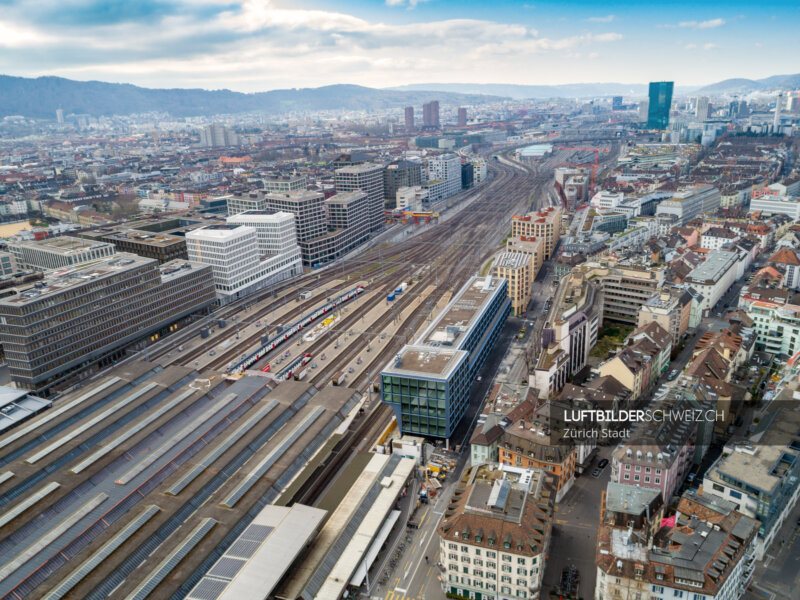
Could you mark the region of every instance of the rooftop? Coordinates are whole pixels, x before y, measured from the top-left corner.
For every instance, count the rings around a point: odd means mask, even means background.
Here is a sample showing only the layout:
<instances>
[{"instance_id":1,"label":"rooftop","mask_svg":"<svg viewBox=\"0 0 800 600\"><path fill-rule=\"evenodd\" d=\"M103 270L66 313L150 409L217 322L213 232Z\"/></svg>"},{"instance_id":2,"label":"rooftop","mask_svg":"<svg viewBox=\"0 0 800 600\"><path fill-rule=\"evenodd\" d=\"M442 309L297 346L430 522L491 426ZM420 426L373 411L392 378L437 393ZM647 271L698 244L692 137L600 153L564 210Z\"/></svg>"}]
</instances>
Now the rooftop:
<instances>
[{"instance_id":1,"label":"rooftop","mask_svg":"<svg viewBox=\"0 0 800 600\"><path fill-rule=\"evenodd\" d=\"M425 345L409 345L402 348L396 356L394 361L381 372L386 375L407 375L411 373L438 378L446 379L467 356L466 351L443 348L438 348Z\"/></svg>"},{"instance_id":2,"label":"rooftop","mask_svg":"<svg viewBox=\"0 0 800 600\"><path fill-rule=\"evenodd\" d=\"M38 241L32 240L22 240L14 242L10 242L10 246L23 247L54 252L66 256L74 252L83 251L94 248L98 248L110 246L110 244L103 242L98 242L71 236L57 236Z\"/></svg>"},{"instance_id":3,"label":"rooftop","mask_svg":"<svg viewBox=\"0 0 800 600\"><path fill-rule=\"evenodd\" d=\"M711 285L715 283L735 264L738 254L735 252L718 249L708 253L706 260L690 272L687 278L688 282Z\"/></svg>"}]
</instances>

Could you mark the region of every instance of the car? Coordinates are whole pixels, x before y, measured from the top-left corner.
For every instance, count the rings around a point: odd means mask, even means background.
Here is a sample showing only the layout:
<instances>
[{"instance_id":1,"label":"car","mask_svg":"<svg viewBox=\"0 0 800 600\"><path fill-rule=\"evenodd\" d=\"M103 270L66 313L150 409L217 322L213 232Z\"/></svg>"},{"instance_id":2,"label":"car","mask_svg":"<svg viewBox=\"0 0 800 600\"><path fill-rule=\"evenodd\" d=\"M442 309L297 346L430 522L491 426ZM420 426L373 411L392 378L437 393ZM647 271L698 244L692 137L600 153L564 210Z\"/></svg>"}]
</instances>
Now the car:
<instances>
[{"instance_id":1,"label":"car","mask_svg":"<svg viewBox=\"0 0 800 600\"><path fill-rule=\"evenodd\" d=\"M601 469L605 468L608 464L608 459L602 459L598 464L598 468Z\"/></svg>"},{"instance_id":2,"label":"car","mask_svg":"<svg viewBox=\"0 0 800 600\"><path fill-rule=\"evenodd\" d=\"M603 470L599 468L595 468L591 473L593 477L598 478L600 475L602 471Z\"/></svg>"},{"instance_id":3,"label":"car","mask_svg":"<svg viewBox=\"0 0 800 600\"><path fill-rule=\"evenodd\" d=\"M673 368L668 375L667 380L672 381L678 377L679 372Z\"/></svg>"},{"instance_id":4,"label":"car","mask_svg":"<svg viewBox=\"0 0 800 600\"><path fill-rule=\"evenodd\" d=\"M687 482L689 483L693 483L695 481L696 475L695 473L690 473L687 478Z\"/></svg>"}]
</instances>

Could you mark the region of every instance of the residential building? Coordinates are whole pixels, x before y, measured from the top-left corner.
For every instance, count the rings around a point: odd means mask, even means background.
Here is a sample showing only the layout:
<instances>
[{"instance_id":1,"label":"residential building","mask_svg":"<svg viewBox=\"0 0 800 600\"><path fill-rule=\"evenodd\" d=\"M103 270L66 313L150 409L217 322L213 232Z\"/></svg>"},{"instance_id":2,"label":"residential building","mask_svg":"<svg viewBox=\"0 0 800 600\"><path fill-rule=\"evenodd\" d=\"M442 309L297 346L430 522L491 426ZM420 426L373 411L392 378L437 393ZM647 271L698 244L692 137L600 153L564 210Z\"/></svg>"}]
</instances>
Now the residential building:
<instances>
[{"instance_id":1,"label":"residential building","mask_svg":"<svg viewBox=\"0 0 800 600\"><path fill-rule=\"evenodd\" d=\"M758 346L763 349L780 357L788 358L800 351L800 294L792 290L755 285L742 290L739 299L739 308L744 311L753 322L752 326L756 333Z\"/></svg>"},{"instance_id":2,"label":"residential building","mask_svg":"<svg viewBox=\"0 0 800 600\"><path fill-rule=\"evenodd\" d=\"M495 276L506 279L508 283L507 287L508 295L511 300L513 313L517 316L525 316L531 297L531 288L533 280L532 266L533 260L532 255L523 253L509 252L502 252L497 255L493 267Z\"/></svg>"},{"instance_id":3,"label":"residential building","mask_svg":"<svg viewBox=\"0 0 800 600\"><path fill-rule=\"evenodd\" d=\"M554 516L555 495L549 474L537 469L525 469L500 465L482 465L469 470L466 483L459 485L451 500L452 507L446 511L437 529L440 540L440 560L443 571L441 578L444 591L459 597L492 599L507 598L534 599L539 597L551 535Z\"/></svg>"},{"instance_id":4,"label":"residential building","mask_svg":"<svg viewBox=\"0 0 800 600\"><path fill-rule=\"evenodd\" d=\"M676 346L689 327L692 301L692 297L685 289L669 286L663 286L649 299L639 307L638 320L638 326L642 327L650 323L657 323L665 330L671 334L673 342Z\"/></svg>"},{"instance_id":5,"label":"residential building","mask_svg":"<svg viewBox=\"0 0 800 600\"><path fill-rule=\"evenodd\" d=\"M708 96L701 96L697 98L695 110L695 115L698 120L702 122L709 118L710 106L710 102Z\"/></svg>"},{"instance_id":6,"label":"residential building","mask_svg":"<svg viewBox=\"0 0 800 600\"><path fill-rule=\"evenodd\" d=\"M337 192L350 192L360 190L366 193L368 197L370 231L379 231L383 229L385 221L384 214L384 170L381 164L365 163L335 170L335 187Z\"/></svg>"},{"instance_id":7,"label":"residential building","mask_svg":"<svg viewBox=\"0 0 800 600\"><path fill-rule=\"evenodd\" d=\"M461 167L461 160L459 156L451 153L447 153L428 159L427 171L429 181L440 181L444 182L444 190L441 198L447 198L456 194L460 191L462 186Z\"/></svg>"},{"instance_id":8,"label":"residential building","mask_svg":"<svg viewBox=\"0 0 800 600\"><path fill-rule=\"evenodd\" d=\"M572 270L584 272L586 278L598 278L601 284L602 320L610 320L634 325L638 324L640 307L648 301L658 289L662 288L665 278L666 270L665 266L650 267L628 261L607 258L597 262L587 262Z\"/></svg>"},{"instance_id":9,"label":"residential building","mask_svg":"<svg viewBox=\"0 0 800 600\"><path fill-rule=\"evenodd\" d=\"M211 148L232 146L236 146L240 145L240 140L238 134L224 126L217 124L209 124L200 130L200 146Z\"/></svg>"},{"instance_id":10,"label":"residential building","mask_svg":"<svg viewBox=\"0 0 800 600\"><path fill-rule=\"evenodd\" d=\"M259 233L256 228L232 223L221 225L210 225L190 232L186 234L187 250L191 261L212 266L214 284L219 302L224 305L288 278L298 275L301 271L297 253L291 253L262 257L259 245Z\"/></svg>"},{"instance_id":11,"label":"residential building","mask_svg":"<svg viewBox=\"0 0 800 600\"><path fill-rule=\"evenodd\" d=\"M544 261L544 257L543 240L539 238L522 236L513 236L506 239L506 252L525 253L531 255L532 265L532 281L535 279Z\"/></svg>"},{"instance_id":12,"label":"residential building","mask_svg":"<svg viewBox=\"0 0 800 600\"><path fill-rule=\"evenodd\" d=\"M462 287L413 344L404 346L392 361L381 371L381 398L393 408L401 432L448 439L463 416L469 404L472 383L494 344L511 309L511 303L507 296L507 280L488 276L484 278L473 277Z\"/></svg>"},{"instance_id":13,"label":"residential building","mask_svg":"<svg viewBox=\"0 0 800 600\"><path fill-rule=\"evenodd\" d=\"M649 96L647 118L647 125L648 129L658 129L662 130L666 129L669 123L669 119L674 82L650 82L649 87Z\"/></svg>"},{"instance_id":14,"label":"residential building","mask_svg":"<svg viewBox=\"0 0 800 600\"><path fill-rule=\"evenodd\" d=\"M697 185L679 190L669 198L662 200L656 209L656 216L667 215L675 215L678 225L684 225L692 219L703 213L714 213L719 209L721 202L721 195L718 188L708 185Z\"/></svg>"},{"instance_id":15,"label":"residential building","mask_svg":"<svg viewBox=\"0 0 800 600\"><path fill-rule=\"evenodd\" d=\"M126 348L147 339L152 341L179 328L188 315L207 309L215 301L211 268L188 261L173 261L159 266L158 260L122 253L47 273L44 278L4 290L0 303L0 337L12 378L18 387L47 394L53 389L61 389L122 357Z\"/></svg>"},{"instance_id":16,"label":"residential building","mask_svg":"<svg viewBox=\"0 0 800 600\"><path fill-rule=\"evenodd\" d=\"M639 422L629 427L629 437L612 452L612 481L659 490L665 499L670 499L682 483L693 463L699 463L711 440L714 422L707 419L708 411L715 411L717 397L700 384L688 383L671 388L666 395L656 398L649 408L653 411L664 411L665 419ZM702 416L699 420L685 418L687 411L699 410Z\"/></svg>"},{"instance_id":17,"label":"residential building","mask_svg":"<svg viewBox=\"0 0 800 600\"><path fill-rule=\"evenodd\" d=\"M702 234L700 245L703 248L711 250L721 249L725 246L734 242L738 239L738 235L729 229L721 227L711 227Z\"/></svg>"},{"instance_id":18,"label":"residential building","mask_svg":"<svg viewBox=\"0 0 800 600\"><path fill-rule=\"evenodd\" d=\"M703 295L702 310L711 310L739 277L738 269L740 257L738 252L719 249L710 251L705 261L692 270L683 281Z\"/></svg>"},{"instance_id":19,"label":"residential building","mask_svg":"<svg viewBox=\"0 0 800 600\"><path fill-rule=\"evenodd\" d=\"M29 240L12 241L7 243L8 252L14 257L17 269L24 270L34 270L38 269L51 270L83 264L111 256L116 253L115 245L104 242L97 242L70 236L60 236L39 241Z\"/></svg>"},{"instance_id":20,"label":"residential building","mask_svg":"<svg viewBox=\"0 0 800 600\"><path fill-rule=\"evenodd\" d=\"M552 257L557 243L560 238L561 230L562 211L561 207L550 207L522 216L513 215L511 237L519 236L539 238L543 240L544 250L544 259L546 260Z\"/></svg>"},{"instance_id":21,"label":"residential building","mask_svg":"<svg viewBox=\"0 0 800 600\"><path fill-rule=\"evenodd\" d=\"M384 199L389 203L395 203L398 190L404 187L414 187L422 185L422 178L421 174L422 168L418 162L404 161L398 161L387 165L383 172L384 178Z\"/></svg>"},{"instance_id":22,"label":"residential building","mask_svg":"<svg viewBox=\"0 0 800 600\"><path fill-rule=\"evenodd\" d=\"M786 248L782 248L775 253L769 258L769 262L774 265L778 266L784 271L783 286L789 289L795 290L800 289L800 256L796 250Z\"/></svg>"},{"instance_id":23,"label":"residential building","mask_svg":"<svg viewBox=\"0 0 800 600\"><path fill-rule=\"evenodd\" d=\"M423 127L429 129L439 129L440 127L439 102L434 100L430 102L423 104Z\"/></svg>"},{"instance_id":24,"label":"residential building","mask_svg":"<svg viewBox=\"0 0 800 600\"><path fill-rule=\"evenodd\" d=\"M796 484L800 476L800 466L797 433L800 428L800 413L790 408L782 408L768 414L759 425L757 433L749 440L734 440L724 447L722 454L706 472L703 484L703 493L722 498L735 504L738 511L758 520L757 557L762 559L795 506L800 495L800 487Z\"/></svg>"},{"instance_id":25,"label":"residential building","mask_svg":"<svg viewBox=\"0 0 800 600\"><path fill-rule=\"evenodd\" d=\"M664 513L663 500L648 489L610 484L601 501L601 522L599 527L596 559L597 573L594 600L673 600L678 599L701 600L736 600L743 596L751 580L755 566L755 534L758 522L736 510L732 503L687 491L679 501L673 526L661 526L661 518Z\"/></svg>"},{"instance_id":26,"label":"residential building","mask_svg":"<svg viewBox=\"0 0 800 600\"><path fill-rule=\"evenodd\" d=\"M405 128L406 132L410 132L415 129L414 114L414 108L411 106L406 106L404 112L404 120Z\"/></svg>"}]
</instances>

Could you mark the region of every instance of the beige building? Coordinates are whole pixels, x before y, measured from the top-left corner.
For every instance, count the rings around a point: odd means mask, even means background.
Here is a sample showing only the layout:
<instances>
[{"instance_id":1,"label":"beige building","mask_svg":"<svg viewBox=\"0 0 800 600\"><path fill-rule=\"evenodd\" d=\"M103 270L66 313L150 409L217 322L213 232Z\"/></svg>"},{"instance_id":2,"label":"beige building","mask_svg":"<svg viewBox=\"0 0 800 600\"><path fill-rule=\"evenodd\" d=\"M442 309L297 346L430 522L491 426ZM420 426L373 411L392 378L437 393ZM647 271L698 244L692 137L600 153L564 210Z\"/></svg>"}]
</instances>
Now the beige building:
<instances>
[{"instance_id":1,"label":"beige building","mask_svg":"<svg viewBox=\"0 0 800 600\"><path fill-rule=\"evenodd\" d=\"M526 311L531 299L531 287L534 276L532 266L532 256L529 254L513 252L500 252L496 259L494 267L495 275L508 281L508 295L512 302L512 310L517 317L523 315Z\"/></svg>"},{"instance_id":2,"label":"beige building","mask_svg":"<svg viewBox=\"0 0 800 600\"><path fill-rule=\"evenodd\" d=\"M664 286L659 290L639 308L638 326L642 327L650 323L657 323L672 335L673 343L677 344L681 337L685 333L689 326L691 312L692 296L684 289Z\"/></svg>"},{"instance_id":3,"label":"beige building","mask_svg":"<svg viewBox=\"0 0 800 600\"><path fill-rule=\"evenodd\" d=\"M533 272L532 279L535 279L544 261L544 254L543 241L541 238L521 236L507 238L506 247L506 252L516 252L530 254L532 258L533 268Z\"/></svg>"},{"instance_id":4,"label":"beige building","mask_svg":"<svg viewBox=\"0 0 800 600\"><path fill-rule=\"evenodd\" d=\"M582 270L589 279L599 278L602 282L602 314L604 319L636 325L639 321L639 309L663 286L666 267L653 267L617 261L611 257L599 262L588 262L581 266L575 268Z\"/></svg>"},{"instance_id":5,"label":"beige building","mask_svg":"<svg viewBox=\"0 0 800 600\"><path fill-rule=\"evenodd\" d=\"M532 599L539 598L551 534L555 496L552 476L539 469L527 469L502 465L488 464L470 468L459 483L437 529L440 540L440 560L443 571L441 581L445 592L461 597L489 600L504 598Z\"/></svg>"},{"instance_id":6,"label":"beige building","mask_svg":"<svg viewBox=\"0 0 800 600\"><path fill-rule=\"evenodd\" d=\"M562 207L549 207L540 211L521 216L512 216L512 237L519 236L541 238L544 245L544 260L552 257L556 244L560 237L562 214Z\"/></svg>"}]
</instances>

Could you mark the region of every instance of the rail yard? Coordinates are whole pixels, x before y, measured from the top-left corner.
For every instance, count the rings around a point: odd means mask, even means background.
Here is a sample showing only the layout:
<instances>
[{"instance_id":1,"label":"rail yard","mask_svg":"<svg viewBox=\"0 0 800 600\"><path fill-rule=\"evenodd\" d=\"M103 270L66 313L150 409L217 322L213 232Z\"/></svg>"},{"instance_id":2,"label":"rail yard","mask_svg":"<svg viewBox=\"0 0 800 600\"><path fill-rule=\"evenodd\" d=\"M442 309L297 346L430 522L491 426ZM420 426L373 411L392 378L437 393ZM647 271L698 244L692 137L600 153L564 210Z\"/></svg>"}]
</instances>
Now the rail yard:
<instances>
[{"instance_id":1,"label":"rail yard","mask_svg":"<svg viewBox=\"0 0 800 600\"><path fill-rule=\"evenodd\" d=\"M0 556L0 598L184 598L267 504L314 504L357 451L370 448L390 423L392 411L372 395L377 375L403 344L414 338L501 241L512 213L533 208L553 174L547 163L535 170L507 161L492 161L489 185L470 193L463 207L446 220L397 243L378 245L365 253L306 276L263 297L230 305L182 332L104 372L58 400L55 406L0 439Z\"/></svg>"}]
</instances>

